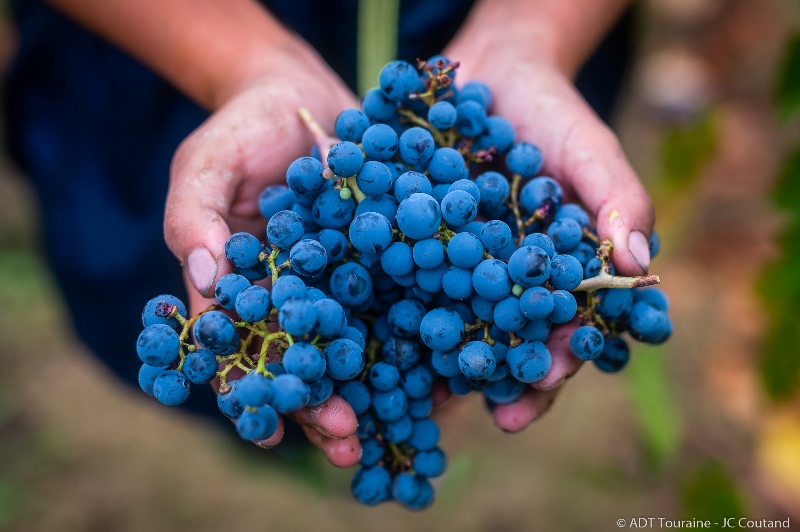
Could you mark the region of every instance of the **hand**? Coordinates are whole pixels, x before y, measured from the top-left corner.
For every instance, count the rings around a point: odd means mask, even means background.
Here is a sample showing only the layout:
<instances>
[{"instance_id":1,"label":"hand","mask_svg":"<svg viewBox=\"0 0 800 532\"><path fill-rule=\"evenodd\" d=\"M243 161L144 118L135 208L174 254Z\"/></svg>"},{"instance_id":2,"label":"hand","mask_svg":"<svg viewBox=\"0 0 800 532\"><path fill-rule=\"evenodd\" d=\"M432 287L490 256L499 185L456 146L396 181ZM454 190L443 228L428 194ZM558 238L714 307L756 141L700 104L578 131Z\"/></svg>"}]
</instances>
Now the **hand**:
<instances>
[{"instance_id":1,"label":"hand","mask_svg":"<svg viewBox=\"0 0 800 532\"><path fill-rule=\"evenodd\" d=\"M164 224L166 242L185 267L190 313L195 314L213 302L203 296L211 296L217 280L232 269L224 255L224 244L232 233L242 231L263 236L266 224L258 209L258 197L266 186L285 182L285 171L293 160L308 153L313 139L297 116L300 105L308 107L325 128L332 131L335 119L342 109L358 106L356 100L343 84L313 52L300 48L288 51L281 60L280 50L273 50L270 71L254 76L233 94L195 131L181 145L173 158ZM304 408L291 416L303 426L311 442L321 448L334 465L345 467L355 464L360 456L360 445L354 433L358 424L350 406L339 397L332 397L320 406ZM274 436L258 444L268 447L276 445L284 434L282 421Z\"/></svg>"},{"instance_id":2,"label":"hand","mask_svg":"<svg viewBox=\"0 0 800 532\"><path fill-rule=\"evenodd\" d=\"M492 113L510 120L516 129L517 141L528 141L538 146L544 155L543 175L553 176L562 186L566 195L579 199L596 218L599 239L610 239L613 244L612 259L618 274L634 276L646 273L650 262L648 242L654 220L653 206L645 190L624 155L615 135L595 114L574 87L562 70L545 57L534 58L522 56L518 47L492 51L490 58L483 51L473 54L463 48L446 51L446 55L464 65L458 72L457 82L462 84L471 79L483 81L491 88L493 96ZM562 383L577 372L582 363L569 349L569 337L579 324L575 321L555 328L547 344L552 356L552 368L544 379L532 385L517 402L497 407L494 412L495 423L505 430L514 432L520 430L544 413L553 401Z\"/></svg>"}]
</instances>

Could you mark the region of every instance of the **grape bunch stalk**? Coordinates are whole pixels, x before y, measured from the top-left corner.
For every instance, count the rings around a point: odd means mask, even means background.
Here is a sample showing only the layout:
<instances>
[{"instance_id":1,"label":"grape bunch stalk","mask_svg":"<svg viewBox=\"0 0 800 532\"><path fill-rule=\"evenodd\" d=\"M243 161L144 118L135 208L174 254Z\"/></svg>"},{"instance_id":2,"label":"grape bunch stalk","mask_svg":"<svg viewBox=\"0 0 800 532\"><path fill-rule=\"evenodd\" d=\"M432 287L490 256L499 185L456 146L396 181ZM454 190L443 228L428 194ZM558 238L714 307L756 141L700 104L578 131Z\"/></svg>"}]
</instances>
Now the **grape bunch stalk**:
<instances>
[{"instance_id":1,"label":"grape bunch stalk","mask_svg":"<svg viewBox=\"0 0 800 532\"><path fill-rule=\"evenodd\" d=\"M316 139L311 155L297 159L287 168L286 183L267 187L259 197L259 208L267 221L265 234L236 233L226 242L225 253L235 272L220 278L215 288L216 304L190 318L182 301L168 294L155 297L146 304L136 350L143 364L139 378L142 389L165 405L176 406L187 398L191 385L217 381L219 410L234 421L241 438L263 441L276 431L279 415L322 403L335 393L348 402L356 414L363 453L350 487L355 498L368 506L391 500L418 511L431 505L435 494L430 480L444 474L447 463L437 424L431 419L433 388L437 383L456 395L482 391L488 409L517 400L527 387L548 375L552 360L546 344L554 326L580 321L569 342L572 353L607 373L622 370L630 356L625 335L654 345L666 341L672 330L665 294L649 286L661 282L657 276L621 277L614 275L610 241L600 242L589 214L578 204L565 202L559 182L540 175L544 156L533 143L515 143L515 130L505 118L488 115L493 95L483 83L473 81L456 87L457 64L439 55L417 65L395 60L381 70L378 87L365 94L361 109L345 109L335 123L337 139L329 137L304 108L298 112ZM650 240L651 256L657 255L660 241L654 232Z\"/></svg>"}]
</instances>

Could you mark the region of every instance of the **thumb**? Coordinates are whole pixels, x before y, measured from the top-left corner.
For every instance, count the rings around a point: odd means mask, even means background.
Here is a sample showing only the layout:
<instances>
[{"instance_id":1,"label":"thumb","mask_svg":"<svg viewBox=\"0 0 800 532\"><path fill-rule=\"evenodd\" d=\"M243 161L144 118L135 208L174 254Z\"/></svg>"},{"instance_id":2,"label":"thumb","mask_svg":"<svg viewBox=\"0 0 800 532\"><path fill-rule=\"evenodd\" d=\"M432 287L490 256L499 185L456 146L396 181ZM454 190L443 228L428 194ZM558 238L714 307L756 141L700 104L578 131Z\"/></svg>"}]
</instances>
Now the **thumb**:
<instances>
[{"instance_id":1,"label":"thumb","mask_svg":"<svg viewBox=\"0 0 800 532\"><path fill-rule=\"evenodd\" d=\"M206 296L212 293L216 280L232 268L224 256L224 246L231 233L226 221L235 190L235 171L225 162L224 152L219 142L209 141L209 137L192 134L177 150L172 162L170 182L166 203L164 223L164 232L167 245L184 267L189 280L200 295Z\"/></svg>"},{"instance_id":2,"label":"thumb","mask_svg":"<svg viewBox=\"0 0 800 532\"><path fill-rule=\"evenodd\" d=\"M589 210L596 215L598 236L601 240L610 239L613 245L612 260L618 273L622 275L641 275L647 273L650 261L648 241L654 222L654 209L647 193L627 160L615 135L586 105L570 128L567 141L561 144L558 173L572 188Z\"/></svg>"}]
</instances>

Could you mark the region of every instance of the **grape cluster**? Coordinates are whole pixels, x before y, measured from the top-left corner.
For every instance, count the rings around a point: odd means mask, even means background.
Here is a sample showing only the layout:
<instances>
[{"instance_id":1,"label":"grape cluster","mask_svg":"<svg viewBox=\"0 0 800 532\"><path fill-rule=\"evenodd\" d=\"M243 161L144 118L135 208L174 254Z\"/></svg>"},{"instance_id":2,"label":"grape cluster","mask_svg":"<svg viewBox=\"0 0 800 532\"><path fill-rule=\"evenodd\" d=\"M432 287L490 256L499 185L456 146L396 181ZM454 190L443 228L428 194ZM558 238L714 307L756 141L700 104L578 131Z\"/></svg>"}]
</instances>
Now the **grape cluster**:
<instances>
[{"instance_id":1,"label":"grape cluster","mask_svg":"<svg viewBox=\"0 0 800 532\"><path fill-rule=\"evenodd\" d=\"M318 141L312 155L295 160L286 171L286 184L267 187L259 198L259 208L268 221L265 235L233 234L224 249L235 272L220 278L215 288L216 305L191 318L180 300L164 294L146 303L137 351L143 365L139 376L142 389L166 405L178 405L188 397L190 385L219 380L218 408L235 422L242 439L262 440L275 433L279 414L321 404L335 392L350 404L356 414L363 454L351 487L356 500L370 505L394 499L410 509L424 509L434 501L430 480L444 473L448 460L438 445L440 430L431 418L433 386L438 380L457 396L482 391L488 408L515 401L529 384L543 379L552 367L546 342L554 325L580 320L570 342L572 354L606 372L621 371L630 356L623 332L640 341L656 344L667 340L672 330L665 297L658 289L642 287L658 282L658 277L617 278L610 262L610 242L600 242L587 212L577 204L565 203L559 182L540 174L544 156L533 143L515 143L514 127L503 117L487 115L493 95L483 83L470 82L456 89L457 64L439 55L415 66L398 60L388 64L380 73L379 86L364 97L361 110L347 109L336 119L336 142L320 135L321 128L304 115ZM659 240L653 234L650 254L658 254Z\"/></svg>"}]
</instances>

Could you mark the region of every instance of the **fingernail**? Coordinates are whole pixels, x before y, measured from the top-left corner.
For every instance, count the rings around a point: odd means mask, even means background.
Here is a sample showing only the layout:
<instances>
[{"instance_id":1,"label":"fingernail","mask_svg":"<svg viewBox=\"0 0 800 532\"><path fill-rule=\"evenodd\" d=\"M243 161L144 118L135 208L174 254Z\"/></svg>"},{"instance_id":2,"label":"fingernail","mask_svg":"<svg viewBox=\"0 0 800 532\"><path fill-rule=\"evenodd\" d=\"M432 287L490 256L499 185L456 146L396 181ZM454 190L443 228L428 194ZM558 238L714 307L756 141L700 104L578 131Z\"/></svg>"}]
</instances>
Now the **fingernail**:
<instances>
[{"instance_id":1,"label":"fingernail","mask_svg":"<svg viewBox=\"0 0 800 532\"><path fill-rule=\"evenodd\" d=\"M216 261L209 251L203 246L192 251L187 258L187 268L190 279L193 285L201 294L205 294L209 289L214 280L217 269Z\"/></svg>"},{"instance_id":2,"label":"fingernail","mask_svg":"<svg viewBox=\"0 0 800 532\"><path fill-rule=\"evenodd\" d=\"M647 273L650 262L650 254L648 241L644 234L638 231L632 231L629 236L629 248L636 262L642 269L643 273Z\"/></svg>"}]
</instances>

